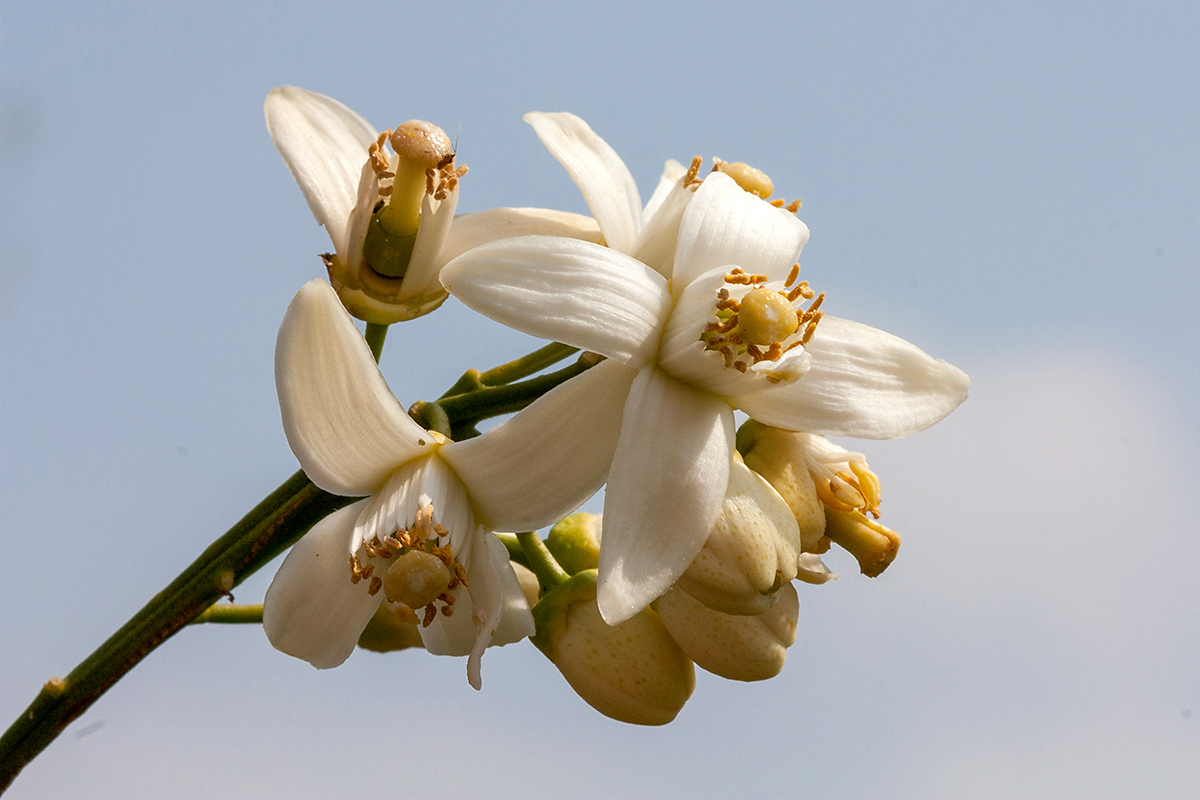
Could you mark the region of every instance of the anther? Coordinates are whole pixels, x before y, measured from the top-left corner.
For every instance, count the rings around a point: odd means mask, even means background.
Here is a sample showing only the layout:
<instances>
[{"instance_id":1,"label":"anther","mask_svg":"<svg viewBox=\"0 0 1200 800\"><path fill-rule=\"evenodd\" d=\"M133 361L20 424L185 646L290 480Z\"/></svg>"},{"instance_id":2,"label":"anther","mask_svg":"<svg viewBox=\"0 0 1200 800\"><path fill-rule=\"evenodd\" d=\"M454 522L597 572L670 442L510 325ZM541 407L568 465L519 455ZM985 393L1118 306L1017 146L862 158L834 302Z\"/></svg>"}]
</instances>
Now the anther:
<instances>
[{"instance_id":1,"label":"anther","mask_svg":"<svg viewBox=\"0 0 1200 800\"><path fill-rule=\"evenodd\" d=\"M427 627L433 622L437 615L437 610L435 606L431 604L424 607L424 613L422 623L422 627Z\"/></svg>"},{"instance_id":2,"label":"anther","mask_svg":"<svg viewBox=\"0 0 1200 800\"><path fill-rule=\"evenodd\" d=\"M376 595L382 587L383 581L377 576L371 579L369 588L368 589L368 594L372 596Z\"/></svg>"},{"instance_id":3,"label":"anther","mask_svg":"<svg viewBox=\"0 0 1200 800\"><path fill-rule=\"evenodd\" d=\"M783 198L778 198L769 202L772 206L776 208L782 208L786 202Z\"/></svg>"},{"instance_id":4,"label":"anther","mask_svg":"<svg viewBox=\"0 0 1200 800\"><path fill-rule=\"evenodd\" d=\"M785 283L785 287L791 287L798 277L800 271L800 267L798 263L795 263L791 269Z\"/></svg>"},{"instance_id":5,"label":"anther","mask_svg":"<svg viewBox=\"0 0 1200 800\"><path fill-rule=\"evenodd\" d=\"M802 202L799 198L786 206L786 210L794 214L798 212L801 206Z\"/></svg>"},{"instance_id":6,"label":"anther","mask_svg":"<svg viewBox=\"0 0 1200 800\"><path fill-rule=\"evenodd\" d=\"M699 156L695 156L692 160L690 165L683 179L683 187L689 187L700 182L697 178L700 169L703 163L703 159Z\"/></svg>"}]
</instances>

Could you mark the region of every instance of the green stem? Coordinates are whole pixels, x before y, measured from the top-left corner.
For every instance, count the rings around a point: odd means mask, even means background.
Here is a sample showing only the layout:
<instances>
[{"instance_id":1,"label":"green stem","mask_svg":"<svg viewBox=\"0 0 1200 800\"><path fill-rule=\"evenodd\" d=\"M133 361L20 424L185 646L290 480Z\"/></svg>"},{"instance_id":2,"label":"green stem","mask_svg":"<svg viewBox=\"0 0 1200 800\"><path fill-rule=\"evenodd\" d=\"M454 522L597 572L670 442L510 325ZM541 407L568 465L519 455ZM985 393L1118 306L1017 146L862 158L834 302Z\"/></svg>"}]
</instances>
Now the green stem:
<instances>
[{"instance_id":1,"label":"green stem","mask_svg":"<svg viewBox=\"0 0 1200 800\"><path fill-rule=\"evenodd\" d=\"M443 394L440 399L467 393L489 386L499 386L533 374L560 361L578 351L579 349L558 343L551 343L527 355L483 372L476 369L468 369L449 390Z\"/></svg>"},{"instance_id":2,"label":"green stem","mask_svg":"<svg viewBox=\"0 0 1200 800\"><path fill-rule=\"evenodd\" d=\"M541 538L534 532L529 531L516 534L517 539L528 561L527 566L536 575L543 590L548 592L570 579L570 575L561 567L547 548Z\"/></svg>"},{"instance_id":3,"label":"green stem","mask_svg":"<svg viewBox=\"0 0 1200 800\"><path fill-rule=\"evenodd\" d=\"M515 534L497 532L495 534L505 546L508 551L510 561L529 568L529 561L522 547L518 538Z\"/></svg>"},{"instance_id":4,"label":"green stem","mask_svg":"<svg viewBox=\"0 0 1200 800\"><path fill-rule=\"evenodd\" d=\"M568 357L578 351L577 348L555 342L547 345L523 357L480 373L479 380L483 386L496 386L509 383L536 373Z\"/></svg>"},{"instance_id":5,"label":"green stem","mask_svg":"<svg viewBox=\"0 0 1200 800\"><path fill-rule=\"evenodd\" d=\"M333 495L316 488L302 472L297 472L209 547L195 561L64 679L51 678L28 708L0 738L0 792L7 788L22 768L118 680L157 647L246 578L292 544L317 521L353 500Z\"/></svg>"},{"instance_id":6,"label":"green stem","mask_svg":"<svg viewBox=\"0 0 1200 800\"><path fill-rule=\"evenodd\" d=\"M21 716L0 737L0 794L10 785L20 771L107 690L163 642L193 621L209 622L230 621L236 610L224 605L205 613L216 601L295 542L319 520L354 500L320 491L299 471L255 507L68 675L50 679ZM536 372L570 355L576 349L552 343L522 358L482 373L471 369L429 412L440 419L439 409L446 414L446 425L453 424L453 432L471 434L477 421L523 408L541 395L596 363L597 358L586 353L573 365L554 373L511 386L506 384ZM366 339L378 361L388 326L367 324ZM544 564L538 578L557 582L561 568L550 558L549 566ZM519 564L530 558L527 549L505 542Z\"/></svg>"},{"instance_id":7,"label":"green stem","mask_svg":"<svg viewBox=\"0 0 1200 800\"><path fill-rule=\"evenodd\" d=\"M377 364L379 362L389 326L386 324L380 324L368 322L366 326L365 337Z\"/></svg>"},{"instance_id":8,"label":"green stem","mask_svg":"<svg viewBox=\"0 0 1200 800\"><path fill-rule=\"evenodd\" d=\"M217 603L208 608L193 620L190 624L209 623L239 624L254 623L261 624L263 620L263 604L233 604Z\"/></svg>"},{"instance_id":9,"label":"green stem","mask_svg":"<svg viewBox=\"0 0 1200 800\"><path fill-rule=\"evenodd\" d=\"M560 370L524 381L498 386L486 386L454 395L441 397L437 403L447 416L456 441L468 433L479 421L503 414L519 411L567 380L585 371L596 363L597 359L589 354L584 354L573 364Z\"/></svg>"}]
</instances>

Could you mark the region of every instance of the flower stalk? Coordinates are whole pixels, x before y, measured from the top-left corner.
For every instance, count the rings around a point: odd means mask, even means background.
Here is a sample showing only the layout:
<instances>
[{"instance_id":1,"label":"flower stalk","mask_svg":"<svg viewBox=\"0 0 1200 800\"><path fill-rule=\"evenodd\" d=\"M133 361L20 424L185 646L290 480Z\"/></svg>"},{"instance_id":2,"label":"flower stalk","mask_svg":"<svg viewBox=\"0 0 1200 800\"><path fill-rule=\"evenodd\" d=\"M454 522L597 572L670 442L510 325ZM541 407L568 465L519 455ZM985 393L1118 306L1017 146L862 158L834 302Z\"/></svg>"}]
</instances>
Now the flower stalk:
<instances>
[{"instance_id":1,"label":"flower stalk","mask_svg":"<svg viewBox=\"0 0 1200 800\"><path fill-rule=\"evenodd\" d=\"M319 490L302 472L297 472L237 523L66 677L50 679L29 707L0 738L0 792L9 786L20 770L56 738L69 723L84 713L99 697L157 647L284 550L319 520L353 500Z\"/></svg>"},{"instance_id":2,"label":"flower stalk","mask_svg":"<svg viewBox=\"0 0 1200 800\"><path fill-rule=\"evenodd\" d=\"M114 684L168 638L193 622L261 622L261 607L213 605L244 580L288 548L320 520L355 500L319 490L301 470L293 475L211 545L174 580L64 678L54 677L47 681L33 701L0 738L0 794L9 786L21 770ZM471 370L447 393L458 429L473 428L473 422L523 407L592 364L580 364L513 386L502 385L543 369L575 352L575 348L551 344L523 357L486 371ZM368 342L377 358L388 326L368 324ZM464 382L468 375L475 375L479 388L472 390Z\"/></svg>"}]
</instances>

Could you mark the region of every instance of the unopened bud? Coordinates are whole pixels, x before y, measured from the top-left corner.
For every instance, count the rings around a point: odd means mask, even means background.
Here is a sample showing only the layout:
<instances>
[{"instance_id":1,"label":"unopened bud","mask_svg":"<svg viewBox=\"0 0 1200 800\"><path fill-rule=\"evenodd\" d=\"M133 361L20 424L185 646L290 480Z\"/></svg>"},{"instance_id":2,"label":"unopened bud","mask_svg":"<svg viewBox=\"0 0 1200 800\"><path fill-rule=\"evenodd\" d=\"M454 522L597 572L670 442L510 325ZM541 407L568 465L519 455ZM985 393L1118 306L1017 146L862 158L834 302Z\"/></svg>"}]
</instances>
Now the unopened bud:
<instances>
[{"instance_id":1,"label":"unopened bud","mask_svg":"<svg viewBox=\"0 0 1200 800\"><path fill-rule=\"evenodd\" d=\"M581 571L598 568L600 547L602 515L580 512L567 517L553 526L547 535L546 546L559 564L567 573L573 575Z\"/></svg>"},{"instance_id":2,"label":"unopened bud","mask_svg":"<svg viewBox=\"0 0 1200 800\"><path fill-rule=\"evenodd\" d=\"M784 666L787 649L795 642L799 608L798 596L794 587L789 583L780 588L778 602L764 613L754 616L722 614L705 606L678 589L672 589L656 600L653 606L674 639L697 666L722 677L733 680L755 681L768 679L778 674Z\"/></svg>"},{"instance_id":3,"label":"unopened bud","mask_svg":"<svg viewBox=\"0 0 1200 800\"><path fill-rule=\"evenodd\" d=\"M671 636L656 612L648 608L618 626L610 626L601 618L596 602L596 571L589 570L576 575L546 595L532 611L538 630L532 641L552 661L579 696L600 713L623 722L646 725L663 725L673 720L695 688L694 666Z\"/></svg>"},{"instance_id":4,"label":"unopened bud","mask_svg":"<svg viewBox=\"0 0 1200 800\"><path fill-rule=\"evenodd\" d=\"M767 482L742 463L741 457L735 454L725 498L719 515L701 551L675 585L710 608L729 614L760 614L776 603L778 590L796 577L796 565L800 550L799 530L786 504Z\"/></svg>"},{"instance_id":5,"label":"unopened bud","mask_svg":"<svg viewBox=\"0 0 1200 800\"><path fill-rule=\"evenodd\" d=\"M767 480L786 503L799 527L802 552L816 552L825 530L826 521L823 507L807 465L804 440L798 434L749 421L738 430L738 449L744 456L746 465Z\"/></svg>"}]
</instances>

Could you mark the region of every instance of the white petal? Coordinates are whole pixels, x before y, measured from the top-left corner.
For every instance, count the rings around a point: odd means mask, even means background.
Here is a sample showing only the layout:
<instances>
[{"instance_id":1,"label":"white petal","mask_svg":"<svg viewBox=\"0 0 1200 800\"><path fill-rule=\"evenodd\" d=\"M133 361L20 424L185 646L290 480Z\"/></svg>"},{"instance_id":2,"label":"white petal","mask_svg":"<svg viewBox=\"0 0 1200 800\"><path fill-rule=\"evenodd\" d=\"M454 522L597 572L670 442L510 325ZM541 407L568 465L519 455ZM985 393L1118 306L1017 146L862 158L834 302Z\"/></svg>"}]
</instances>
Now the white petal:
<instances>
[{"instance_id":1,"label":"white petal","mask_svg":"<svg viewBox=\"0 0 1200 800\"><path fill-rule=\"evenodd\" d=\"M439 269L447 261L440 256L455 219L455 213L460 189L456 186L442 201L428 194L423 197L419 227L408 267L402 283L399 299L404 300L428 294L432 291L438 293L443 291L438 280Z\"/></svg>"},{"instance_id":2,"label":"white petal","mask_svg":"<svg viewBox=\"0 0 1200 800\"><path fill-rule=\"evenodd\" d=\"M624 163L612 148L581 119L572 114L563 112L555 113L531 112L524 117L553 155L565 168L580 190L608 245L623 253L629 253L640 226L642 206L636 184Z\"/></svg>"},{"instance_id":3,"label":"white petal","mask_svg":"<svg viewBox=\"0 0 1200 800\"><path fill-rule=\"evenodd\" d=\"M643 264L612 249L573 239L545 236L527 236L493 242L471 250L445 266L440 276L447 290L472 309L525 333L593 351L635 367L647 363L658 349L659 335L670 310L670 297L664 278Z\"/></svg>"},{"instance_id":4,"label":"white petal","mask_svg":"<svg viewBox=\"0 0 1200 800\"><path fill-rule=\"evenodd\" d=\"M498 646L517 641L534 633L534 624L526 600L510 564L506 548L494 535L478 529L476 533L475 557L467 565L469 587L457 591L453 614L450 618L440 614L429 626L421 629L422 641L428 651L438 655L468 655L468 680L475 689L481 688L480 664L483 652L488 646Z\"/></svg>"},{"instance_id":5,"label":"white petal","mask_svg":"<svg viewBox=\"0 0 1200 800\"><path fill-rule=\"evenodd\" d=\"M604 619L612 626L632 617L669 588L697 555L717 517L728 484L734 437L732 410L720 398L689 388L652 367L642 370L633 382L606 491L598 593L599 609Z\"/></svg>"},{"instance_id":6,"label":"white petal","mask_svg":"<svg viewBox=\"0 0 1200 800\"><path fill-rule=\"evenodd\" d=\"M806 348L811 357L811 368L798 382L733 399L735 405L760 422L786 429L870 439L898 438L923 430L946 416L968 397L970 382L966 374L946 361L935 359L901 338L856 322L825 315Z\"/></svg>"},{"instance_id":7,"label":"white petal","mask_svg":"<svg viewBox=\"0 0 1200 800\"><path fill-rule=\"evenodd\" d=\"M355 205L361 171L367 159L367 149L376 137L376 131L364 118L332 98L292 86L283 86L270 91L263 106L269 133L302 192L316 220L327 228L337 253L345 258L348 252L348 220Z\"/></svg>"},{"instance_id":8,"label":"white petal","mask_svg":"<svg viewBox=\"0 0 1200 800\"><path fill-rule=\"evenodd\" d=\"M717 267L738 266L748 273L766 274L771 280L784 280L810 235L807 226L788 211L775 207L742 189L725 173L713 172L708 175L687 206L680 226L673 277L677 292L699 275Z\"/></svg>"},{"instance_id":9,"label":"white petal","mask_svg":"<svg viewBox=\"0 0 1200 800\"><path fill-rule=\"evenodd\" d=\"M500 239L531 235L543 235L560 236L599 243L601 238L599 228L593 218L578 214L548 209L532 208L496 208L457 216L454 221L439 257L441 265L477 246Z\"/></svg>"},{"instance_id":10,"label":"white petal","mask_svg":"<svg viewBox=\"0 0 1200 800\"><path fill-rule=\"evenodd\" d=\"M631 254L636 258L670 279L673 269L680 226L684 212L693 195L692 189L686 188L680 178L661 200L653 215L648 217L637 237Z\"/></svg>"},{"instance_id":11,"label":"white petal","mask_svg":"<svg viewBox=\"0 0 1200 800\"><path fill-rule=\"evenodd\" d=\"M478 437L442 446L439 452L468 487L474 504L486 526L500 530L534 530L569 515L598 490L607 477L621 427L622 414L630 385L638 371L608 359L550 391L520 413Z\"/></svg>"},{"instance_id":12,"label":"white petal","mask_svg":"<svg viewBox=\"0 0 1200 800\"><path fill-rule=\"evenodd\" d=\"M655 214L668 194L686 173L687 169L678 161L674 159L668 159L664 165L664 170L654 192L643 210L641 219L643 226Z\"/></svg>"},{"instance_id":13,"label":"white petal","mask_svg":"<svg viewBox=\"0 0 1200 800\"><path fill-rule=\"evenodd\" d=\"M456 557L464 561L470 558L476 524L466 490L451 468L435 455L426 455L408 462L394 472L382 489L371 498L356 524L351 553L357 553L359 544L395 533L399 529L410 529L422 504L429 503L434 507L433 523L442 525L449 530L449 543Z\"/></svg>"},{"instance_id":14,"label":"white petal","mask_svg":"<svg viewBox=\"0 0 1200 800\"><path fill-rule=\"evenodd\" d=\"M266 593L263 609L263 627L272 645L283 652L307 661L320 670L342 664L353 650L360 635L382 600L382 594L368 595L368 580L352 584L347 552L355 520L367 501L360 501L335 512L319 522L297 542L284 560Z\"/></svg>"},{"instance_id":15,"label":"white petal","mask_svg":"<svg viewBox=\"0 0 1200 800\"><path fill-rule=\"evenodd\" d=\"M330 286L322 280L312 280L299 291L288 308L278 334L275 361L275 375L285 432L290 446L309 478L322 489L341 495L361 495L375 493L398 466L432 448L433 438L410 418L392 394L374 362L370 349Z\"/></svg>"}]
</instances>

